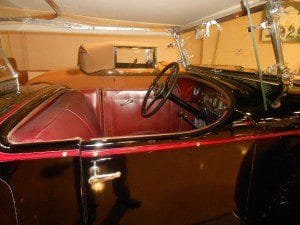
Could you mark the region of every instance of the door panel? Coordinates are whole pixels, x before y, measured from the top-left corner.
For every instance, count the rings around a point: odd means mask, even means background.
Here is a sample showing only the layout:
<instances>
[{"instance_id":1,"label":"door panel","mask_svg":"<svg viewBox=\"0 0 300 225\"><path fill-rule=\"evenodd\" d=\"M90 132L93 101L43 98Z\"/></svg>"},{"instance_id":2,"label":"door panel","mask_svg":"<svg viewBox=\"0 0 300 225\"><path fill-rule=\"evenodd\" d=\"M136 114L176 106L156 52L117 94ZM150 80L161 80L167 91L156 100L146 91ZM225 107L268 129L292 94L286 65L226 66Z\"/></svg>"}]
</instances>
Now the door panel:
<instances>
[{"instance_id":1,"label":"door panel","mask_svg":"<svg viewBox=\"0 0 300 225\"><path fill-rule=\"evenodd\" d=\"M1 163L2 168L0 173L1 179L5 180L10 187L14 196L15 200L17 216L19 221L18 225L70 225L81 224L81 206L80 183L80 165L78 159L67 158L63 159L58 159L36 160L12 163ZM0 181L0 192L2 197L5 193L5 201L1 197L0 215L1 225L10 225L16 223L11 223L15 218L12 199L9 204L5 203L10 196L6 187Z\"/></svg>"},{"instance_id":2,"label":"door panel","mask_svg":"<svg viewBox=\"0 0 300 225\"><path fill-rule=\"evenodd\" d=\"M1 201L0 208L0 218L1 224L4 224L17 225L17 220L15 212L14 203L15 199L13 193L11 192L11 188L7 182L1 178L0 181L0 197Z\"/></svg>"},{"instance_id":3,"label":"door panel","mask_svg":"<svg viewBox=\"0 0 300 225\"><path fill-rule=\"evenodd\" d=\"M100 165L102 173L119 171L122 173L121 178L105 183L96 191L88 184L89 195L93 196L90 205L94 205L92 212L94 220L91 224L110 224L133 225L137 224L150 225L163 225L222 224L226 221L233 224L238 222L233 219L232 212L235 208L235 201L234 197L236 180L243 158L246 154L248 149L252 147L254 141L245 141L241 142L223 144L207 147L202 147L150 153L130 154L116 157ZM91 165L91 161L86 161L87 168Z\"/></svg>"}]
</instances>

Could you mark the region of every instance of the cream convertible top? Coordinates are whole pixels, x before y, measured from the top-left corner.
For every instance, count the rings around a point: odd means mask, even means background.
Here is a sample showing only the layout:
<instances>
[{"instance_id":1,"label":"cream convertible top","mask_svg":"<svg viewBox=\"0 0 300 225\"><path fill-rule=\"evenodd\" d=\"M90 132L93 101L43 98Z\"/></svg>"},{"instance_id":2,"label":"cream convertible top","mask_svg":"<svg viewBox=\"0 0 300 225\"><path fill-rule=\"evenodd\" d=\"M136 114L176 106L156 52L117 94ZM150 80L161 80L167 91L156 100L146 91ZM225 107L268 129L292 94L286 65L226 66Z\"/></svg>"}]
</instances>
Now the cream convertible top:
<instances>
[{"instance_id":1,"label":"cream convertible top","mask_svg":"<svg viewBox=\"0 0 300 225\"><path fill-rule=\"evenodd\" d=\"M114 47L126 46L131 47L149 47L153 48L158 46L154 46L148 43L139 43L141 44L126 42L118 42L116 43L91 43L83 44L79 47L78 58L78 64L81 70L86 73L91 74L89 73L94 73L103 70L115 69L115 62Z\"/></svg>"}]
</instances>

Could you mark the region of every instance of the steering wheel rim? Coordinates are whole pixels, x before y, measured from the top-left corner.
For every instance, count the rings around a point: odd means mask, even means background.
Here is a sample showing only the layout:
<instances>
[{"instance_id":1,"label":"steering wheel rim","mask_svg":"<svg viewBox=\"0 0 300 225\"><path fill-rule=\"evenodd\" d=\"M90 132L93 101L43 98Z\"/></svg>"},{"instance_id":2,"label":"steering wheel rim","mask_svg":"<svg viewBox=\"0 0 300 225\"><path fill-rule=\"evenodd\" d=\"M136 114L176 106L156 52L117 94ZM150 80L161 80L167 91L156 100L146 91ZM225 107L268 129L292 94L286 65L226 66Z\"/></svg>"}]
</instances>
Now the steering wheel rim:
<instances>
[{"instance_id":1,"label":"steering wheel rim","mask_svg":"<svg viewBox=\"0 0 300 225\"><path fill-rule=\"evenodd\" d=\"M177 62L173 62L164 67L163 69L155 78L148 89L143 101L142 105L141 114L143 117L148 118L155 114L165 103L172 92L177 82L179 74L179 65ZM172 69L170 74L167 79L167 80L160 84L158 84L158 82L169 69ZM148 105L147 103L150 98L150 95L152 91L154 91L153 100ZM159 103L150 111L151 108L158 99L161 99Z\"/></svg>"}]
</instances>

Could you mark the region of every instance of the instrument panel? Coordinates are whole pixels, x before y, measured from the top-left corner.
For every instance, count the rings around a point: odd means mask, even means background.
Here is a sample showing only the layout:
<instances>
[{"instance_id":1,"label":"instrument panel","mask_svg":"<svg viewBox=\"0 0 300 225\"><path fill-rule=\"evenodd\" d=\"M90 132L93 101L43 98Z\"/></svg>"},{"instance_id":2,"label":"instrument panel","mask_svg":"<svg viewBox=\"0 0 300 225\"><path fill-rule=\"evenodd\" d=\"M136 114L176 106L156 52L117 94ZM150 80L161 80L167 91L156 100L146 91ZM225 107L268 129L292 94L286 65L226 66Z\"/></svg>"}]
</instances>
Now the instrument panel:
<instances>
[{"instance_id":1,"label":"instrument panel","mask_svg":"<svg viewBox=\"0 0 300 225\"><path fill-rule=\"evenodd\" d=\"M226 108L227 110L227 105L222 97L223 96L221 96L215 92L205 92L207 93L202 93L202 102L208 110L218 116L221 116Z\"/></svg>"},{"instance_id":2,"label":"instrument panel","mask_svg":"<svg viewBox=\"0 0 300 225\"><path fill-rule=\"evenodd\" d=\"M188 114L189 124L193 124L193 126L199 128L198 124L200 120L202 125L200 127L206 126L213 123L224 115L228 110L230 106L230 100L226 94L221 90L217 87L214 86L214 84L210 85L210 82L205 80L197 80L191 79L187 77L181 77L177 83L180 89L180 98L184 101L189 105L199 111L201 116L197 118L196 116L185 112L186 116Z\"/></svg>"},{"instance_id":3,"label":"instrument panel","mask_svg":"<svg viewBox=\"0 0 300 225\"><path fill-rule=\"evenodd\" d=\"M192 99L197 102L198 106L205 110L208 115L213 116L220 117L228 107L228 104L227 104L225 99L221 94L210 88L206 86L198 87L200 86L195 86L193 90Z\"/></svg>"}]
</instances>

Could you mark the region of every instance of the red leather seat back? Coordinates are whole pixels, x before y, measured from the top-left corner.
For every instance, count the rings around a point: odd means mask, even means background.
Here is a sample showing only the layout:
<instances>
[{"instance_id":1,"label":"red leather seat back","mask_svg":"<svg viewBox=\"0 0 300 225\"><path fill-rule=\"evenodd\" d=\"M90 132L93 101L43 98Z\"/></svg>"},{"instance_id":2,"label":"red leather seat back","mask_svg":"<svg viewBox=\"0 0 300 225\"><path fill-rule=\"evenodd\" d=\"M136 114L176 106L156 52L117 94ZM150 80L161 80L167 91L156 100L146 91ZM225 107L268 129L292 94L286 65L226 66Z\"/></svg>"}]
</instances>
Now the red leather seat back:
<instances>
[{"instance_id":1,"label":"red leather seat back","mask_svg":"<svg viewBox=\"0 0 300 225\"><path fill-rule=\"evenodd\" d=\"M100 128L94 111L86 100L82 93L75 91L70 91L65 93L54 102L35 115L27 122L20 126L15 132L11 134L10 140L14 142L31 142L55 140L68 139L76 137L80 137L85 140L102 136L103 134Z\"/></svg>"},{"instance_id":2,"label":"red leather seat back","mask_svg":"<svg viewBox=\"0 0 300 225\"><path fill-rule=\"evenodd\" d=\"M102 90L97 89L95 90L81 90L85 97L87 102L94 111L96 115L100 128L102 128L104 127L103 122L103 109L102 94ZM104 133L104 129L102 129L103 131Z\"/></svg>"},{"instance_id":3,"label":"red leather seat back","mask_svg":"<svg viewBox=\"0 0 300 225\"><path fill-rule=\"evenodd\" d=\"M106 136L137 135L176 132L179 128L179 120L177 116L178 106L169 101L154 115L150 118L143 118L141 115L141 107L146 91L142 90L124 90L120 91L114 90L86 90L81 92L75 91L68 91L24 123L19 126L10 136L10 140L14 142L26 142L49 141L67 139L78 137L87 140L94 138Z\"/></svg>"},{"instance_id":4,"label":"red leather seat back","mask_svg":"<svg viewBox=\"0 0 300 225\"><path fill-rule=\"evenodd\" d=\"M178 130L178 119L177 114L178 108L175 104L168 101L166 103L157 113L150 118L143 118L141 115L141 110L142 104L146 91L142 90L124 90L120 91L112 90L103 90L103 100L104 130L105 136L137 135L148 134L166 133L173 132Z\"/></svg>"}]
</instances>

